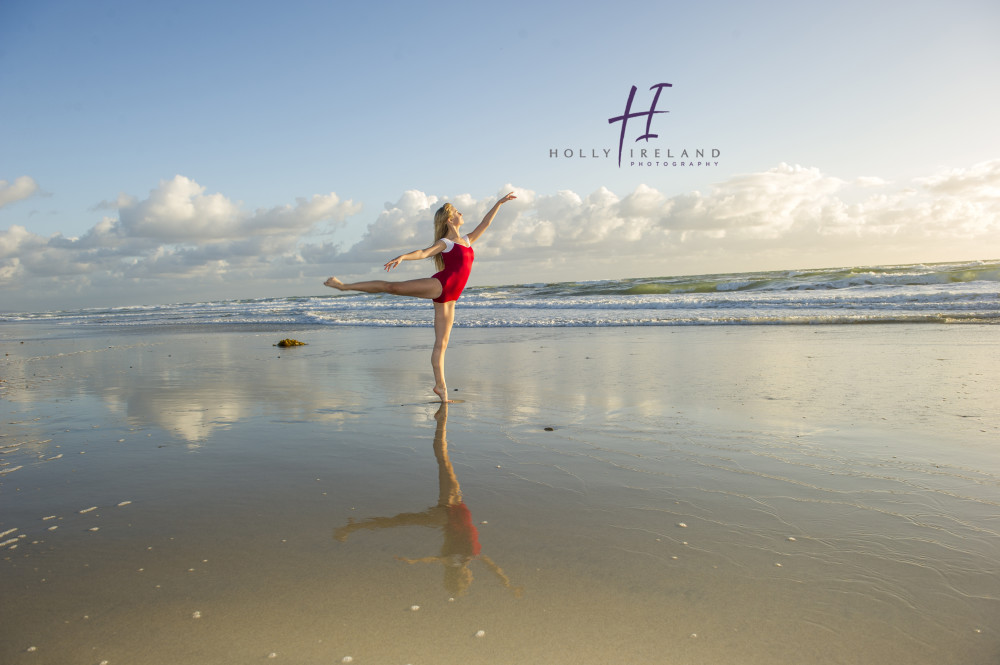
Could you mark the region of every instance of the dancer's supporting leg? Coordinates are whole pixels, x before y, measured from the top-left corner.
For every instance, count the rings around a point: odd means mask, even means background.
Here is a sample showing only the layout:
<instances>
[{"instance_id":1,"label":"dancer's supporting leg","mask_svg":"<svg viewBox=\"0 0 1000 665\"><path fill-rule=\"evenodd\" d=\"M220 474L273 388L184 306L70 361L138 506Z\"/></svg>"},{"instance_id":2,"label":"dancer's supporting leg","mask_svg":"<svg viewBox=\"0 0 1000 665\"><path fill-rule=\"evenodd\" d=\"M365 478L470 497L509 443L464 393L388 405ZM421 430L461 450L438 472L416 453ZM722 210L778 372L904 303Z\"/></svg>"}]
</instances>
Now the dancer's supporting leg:
<instances>
[{"instance_id":1,"label":"dancer's supporting leg","mask_svg":"<svg viewBox=\"0 0 1000 665\"><path fill-rule=\"evenodd\" d=\"M432 353L431 360L435 381L434 392L438 395L442 402L449 402L444 372L444 359L454 319L455 300L442 303L434 302L435 312L434 326L435 330L435 341Z\"/></svg>"}]
</instances>

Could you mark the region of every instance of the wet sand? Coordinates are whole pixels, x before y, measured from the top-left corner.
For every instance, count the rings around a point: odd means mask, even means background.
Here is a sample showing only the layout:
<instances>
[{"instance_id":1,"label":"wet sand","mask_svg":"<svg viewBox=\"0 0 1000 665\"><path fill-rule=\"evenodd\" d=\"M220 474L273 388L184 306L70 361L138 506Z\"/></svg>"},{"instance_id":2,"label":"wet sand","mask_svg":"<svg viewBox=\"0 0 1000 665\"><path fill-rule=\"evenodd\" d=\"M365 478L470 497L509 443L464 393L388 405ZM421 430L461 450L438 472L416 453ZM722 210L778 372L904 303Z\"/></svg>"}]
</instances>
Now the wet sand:
<instances>
[{"instance_id":1,"label":"wet sand","mask_svg":"<svg viewBox=\"0 0 1000 665\"><path fill-rule=\"evenodd\" d=\"M79 331L21 325L0 327L0 582L0 662L7 663L484 663L836 663L993 664L1000 656L1000 340L989 326L881 326L455 330L447 359L449 385L458 400L444 415L432 401L428 329L384 329ZM271 344L291 335L309 346L281 350Z\"/></svg>"}]
</instances>

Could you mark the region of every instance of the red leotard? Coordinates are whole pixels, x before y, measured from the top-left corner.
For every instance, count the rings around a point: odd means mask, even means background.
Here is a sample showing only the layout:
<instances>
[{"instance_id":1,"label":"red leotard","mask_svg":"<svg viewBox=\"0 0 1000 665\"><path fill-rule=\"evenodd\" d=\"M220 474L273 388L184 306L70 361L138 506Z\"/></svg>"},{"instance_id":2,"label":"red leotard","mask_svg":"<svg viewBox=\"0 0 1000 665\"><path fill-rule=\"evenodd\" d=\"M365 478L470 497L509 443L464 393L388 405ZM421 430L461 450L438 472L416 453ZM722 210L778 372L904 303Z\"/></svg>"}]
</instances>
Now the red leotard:
<instances>
[{"instance_id":1,"label":"red leotard","mask_svg":"<svg viewBox=\"0 0 1000 665\"><path fill-rule=\"evenodd\" d=\"M448 521L445 530L445 541L442 550L449 555L462 555L466 557L478 556L481 550L481 546L478 540L478 531L472 522L471 513L464 502L456 505L450 505L446 507Z\"/></svg>"},{"instance_id":2,"label":"red leotard","mask_svg":"<svg viewBox=\"0 0 1000 665\"><path fill-rule=\"evenodd\" d=\"M472 247L457 243L445 238L441 238L446 243L446 248L441 254L444 264L444 269L432 276L442 284L442 294L433 301L442 303L457 300L461 294L468 280L474 258L474 253ZM468 242L468 235L461 240Z\"/></svg>"}]
</instances>

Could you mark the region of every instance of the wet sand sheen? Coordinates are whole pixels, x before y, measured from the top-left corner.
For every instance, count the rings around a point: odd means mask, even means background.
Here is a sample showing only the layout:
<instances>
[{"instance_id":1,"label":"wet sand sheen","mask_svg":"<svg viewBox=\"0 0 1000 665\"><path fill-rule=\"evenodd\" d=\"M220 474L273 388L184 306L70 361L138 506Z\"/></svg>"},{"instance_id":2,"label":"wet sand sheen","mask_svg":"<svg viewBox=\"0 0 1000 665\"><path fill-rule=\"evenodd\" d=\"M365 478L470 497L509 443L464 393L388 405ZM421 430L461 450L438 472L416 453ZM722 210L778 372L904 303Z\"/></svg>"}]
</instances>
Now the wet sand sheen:
<instances>
[{"instance_id":1,"label":"wet sand sheen","mask_svg":"<svg viewBox=\"0 0 1000 665\"><path fill-rule=\"evenodd\" d=\"M997 345L986 327L881 326L726 330L457 331L448 357L449 383L466 402L449 407L445 428L418 388L430 386L425 330L295 330L310 346L280 351L269 345L286 335L241 333L117 335L114 340L21 335L25 345L5 343L4 436L0 440L0 532L3 545L0 660L7 662L343 662L453 663L536 662L788 663L831 662L993 663L1000 650L1000 587L995 574L1000 511L997 398Z\"/></svg>"}]
</instances>

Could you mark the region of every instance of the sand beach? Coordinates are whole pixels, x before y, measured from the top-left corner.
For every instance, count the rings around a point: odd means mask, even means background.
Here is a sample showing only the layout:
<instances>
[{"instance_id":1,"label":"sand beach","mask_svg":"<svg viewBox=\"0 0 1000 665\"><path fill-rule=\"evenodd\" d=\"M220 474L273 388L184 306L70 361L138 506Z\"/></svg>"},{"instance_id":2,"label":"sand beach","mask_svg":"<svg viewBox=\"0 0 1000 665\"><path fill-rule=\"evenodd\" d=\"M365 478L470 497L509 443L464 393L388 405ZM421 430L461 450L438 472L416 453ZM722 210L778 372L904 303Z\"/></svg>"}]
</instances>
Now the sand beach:
<instances>
[{"instance_id":1,"label":"sand beach","mask_svg":"<svg viewBox=\"0 0 1000 665\"><path fill-rule=\"evenodd\" d=\"M0 662L12 664L189 663L401 664L538 663L784 664L829 663L993 664L1000 656L1000 339L991 325L874 325L455 329L447 359L448 381L458 402L442 413L430 394L429 331L423 328L140 327L101 330L27 323L0 327ZM272 345L286 336L308 345L284 350Z\"/></svg>"}]
</instances>

